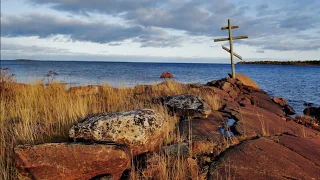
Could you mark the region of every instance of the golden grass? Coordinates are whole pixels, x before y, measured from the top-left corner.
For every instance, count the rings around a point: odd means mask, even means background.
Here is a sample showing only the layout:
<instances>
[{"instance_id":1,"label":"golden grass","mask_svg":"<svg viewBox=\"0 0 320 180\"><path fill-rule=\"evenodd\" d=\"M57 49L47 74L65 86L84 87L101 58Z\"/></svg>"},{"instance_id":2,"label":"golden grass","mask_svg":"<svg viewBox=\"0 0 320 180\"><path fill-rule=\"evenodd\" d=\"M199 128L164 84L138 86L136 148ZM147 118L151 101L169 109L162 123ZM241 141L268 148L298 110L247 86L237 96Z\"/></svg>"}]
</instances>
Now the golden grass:
<instances>
[{"instance_id":1,"label":"golden grass","mask_svg":"<svg viewBox=\"0 0 320 180\"><path fill-rule=\"evenodd\" d=\"M191 94L195 94L201 96L215 111L220 107L220 103L212 96L206 94L195 88L169 81L157 85L143 86L138 86L134 88L114 88L106 85L100 86L94 86L78 87L67 89L64 84L52 82L46 86L42 83L26 85L13 82L11 77L1 73L0 86L0 169L1 179L17 179L17 173L13 163L13 147L19 144L33 144L66 141L68 138L68 132L71 125L77 121L84 118L90 114L105 112L113 112L130 110L144 108L149 108L153 105L150 102L153 97L166 95ZM173 174L175 172L182 172L189 176L188 165L187 169L181 170L189 163L181 159L172 160L173 157L167 157L163 155L159 162L161 180L169 176L173 176L177 179L185 179L185 176ZM164 108L159 106L155 108L163 114L169 120L168 132L169 132L164 142L168 143L179 140L179 134L174 131L177 118L169 116ZM169 163L172 168L167 169ZM176 165L180 162L178 168Z\"/></svg>"}]
</instances>

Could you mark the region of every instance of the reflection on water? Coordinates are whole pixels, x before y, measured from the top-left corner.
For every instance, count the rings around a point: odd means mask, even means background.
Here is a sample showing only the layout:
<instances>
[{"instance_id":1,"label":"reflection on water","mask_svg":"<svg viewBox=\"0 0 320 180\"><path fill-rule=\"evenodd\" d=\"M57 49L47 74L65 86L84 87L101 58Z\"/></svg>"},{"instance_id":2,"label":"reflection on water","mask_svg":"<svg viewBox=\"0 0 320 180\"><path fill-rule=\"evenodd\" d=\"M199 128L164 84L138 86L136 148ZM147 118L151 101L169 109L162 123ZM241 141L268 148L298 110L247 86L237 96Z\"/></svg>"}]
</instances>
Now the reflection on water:
<instances>
[{"instance_id":1,"label":"reflection on water","mask_svg":"<svg viewBox=\"0 0 320 180\"><path fill-rule=\"evenodd\" d=\"M226 125L220 128L219 130L222 136L223 135L225 137L233 137L234 135L234 134L231 129L231 125L232 127L236 121L233 119L228 119Z\"/></svg>"}]
</instances>

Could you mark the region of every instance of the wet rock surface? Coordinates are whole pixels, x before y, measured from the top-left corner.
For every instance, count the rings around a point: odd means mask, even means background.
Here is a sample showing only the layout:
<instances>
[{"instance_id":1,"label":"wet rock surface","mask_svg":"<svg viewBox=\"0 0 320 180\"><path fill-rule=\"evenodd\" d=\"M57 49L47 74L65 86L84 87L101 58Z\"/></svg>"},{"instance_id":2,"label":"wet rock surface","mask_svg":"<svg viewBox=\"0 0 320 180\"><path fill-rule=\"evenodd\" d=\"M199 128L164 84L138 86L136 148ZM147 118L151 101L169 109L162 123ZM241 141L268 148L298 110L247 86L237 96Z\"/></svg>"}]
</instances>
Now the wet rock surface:
<instances>
[{"instance_id":1,"label":"wet rock surface","mask_svg":"<svg viewBox=\"0 0 320 180\"><path fill-rule=\"evenodd\" d=\"M158 147L162 142L163 136L165 132L166 121L164 119L161 115L153 110L149 109L145 109L141 110L113 113L103 113L90 116L83 120L77 123L72 126L69 132L69 137L77 141L98 142L111 142L115 143L119 145L125 145L132 151L133 155L136 155L144 152L151 151Z\"/></svg>"},{"instance_id":2,"label":"wet rock surface","mask_svg":"<svg viewBox=\"0 0 320 180\"><path fill-rule=\"evenodd\" d=\"M153 99L153 102L158 103L160 103L168 107L168 108L171 113L175 113L179 115L179 116L190 117L204 117L208 116L211 112L211 109L209 105L202 99L198 96L190 94L183 94L185 95L170 96L158 97Z\"/></svg>"},{"instance_id":3,"label":"wet rock surface","mask_svg":"<svg viewBox=\"0 0 320 180\"><path fill-rule=\"evenodd\" d=\"M45 179L52 180L63 179L67 180L80 179L89 179L100 175L107 174L111 175L113 179L119 179L124 171L130 164L130 154L124 149L118 146L110 145L90 144L92 145L84 144L52 143L50 144L46 144L30 146L21 146L15 148L15 162L17 168L22 175L29 179Z\"/></svg>"}]
</instances>

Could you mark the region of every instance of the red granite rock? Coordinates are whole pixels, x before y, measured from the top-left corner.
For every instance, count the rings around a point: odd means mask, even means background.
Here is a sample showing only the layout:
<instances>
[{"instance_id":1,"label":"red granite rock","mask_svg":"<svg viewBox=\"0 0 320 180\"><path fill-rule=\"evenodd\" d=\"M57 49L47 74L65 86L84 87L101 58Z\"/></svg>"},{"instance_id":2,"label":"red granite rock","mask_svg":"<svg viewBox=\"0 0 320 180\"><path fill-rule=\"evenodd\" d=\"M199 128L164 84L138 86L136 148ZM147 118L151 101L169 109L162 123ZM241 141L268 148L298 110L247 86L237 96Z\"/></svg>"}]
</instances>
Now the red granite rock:
<instances>
[{"instance_id":1,"label":"red granite rock","mask_svg":"<svg viewBox=\"0 0 320 180\"><path fill-rule=\"evenodd\" d=\"M319 165L315 164L315 160L310 160L302 155L272 140L265 138L259 138L259 139L247 141L227 151L221 156L217 162L212 164L209 173L209 179L253 179L257 180L268 179L316 179L320 178L320 169ZM300 146L294 141L289 143L293 146ZM319 151L313 151L317 156L320 157Z\"/></svg>"},{"instance_id":2,"label":"red granite rock","mask_svg":"<svg viewBox=\"0 0 320 180\"><path fill-rule=\"evenodd\" d=\"M274 97L273 99L272 97L273 102L274 102L283 107L287 104L286 100L283 98Z\"/></svg>"},{"instance_id":3,"label":"red granite rock","mask_svg":"<svg viewBox=\"0 0 320 180\"><path fill-rule=\"evenodd\" d=\"M66 180L81 179L89 179L101 175L111 175L115 179L119 179L124 171L130 165L130 155L128 153L117 146L111 145L104 145L94 144L90 145L80 144L54 143L46 144L28 146L20 146L15 148L15 160L17 168L22 175L32 179L42 179L53 180L62 179Z\"/></svg>"},{"instance_id":4,"label":"red granite rock","mask_svg":"<svg viewBox=\"0 0 320 180\"><path fill-rule=\"evenodd\" d=\"M166 71L162 73L160 77L161 78L173 78L173 75L170 73Z\"/></svg>"}]
</instances>

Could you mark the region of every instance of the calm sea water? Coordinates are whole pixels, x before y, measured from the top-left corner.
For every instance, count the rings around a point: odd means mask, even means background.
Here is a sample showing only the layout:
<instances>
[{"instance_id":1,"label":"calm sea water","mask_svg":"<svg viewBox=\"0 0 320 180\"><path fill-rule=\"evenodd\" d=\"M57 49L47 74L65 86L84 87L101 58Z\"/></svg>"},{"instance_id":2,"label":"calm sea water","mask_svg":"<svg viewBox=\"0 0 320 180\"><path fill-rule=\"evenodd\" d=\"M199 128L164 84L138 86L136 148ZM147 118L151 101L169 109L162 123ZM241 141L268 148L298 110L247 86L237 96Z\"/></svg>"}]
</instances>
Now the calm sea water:
<instances>
[{"instance_id":1,"label":"calm sea water","mask_svg":"<svg viewBox=\"0 0 320 180\"><path fill-rule=\"evenodd\" d=\"M33 61L29 62L13 61L7 61L1 60L1 68L9 68L11 72L15 74L15 78L18 82L31 83L43 79L45 75L50 71L54 71L58 74L55 79L59 81L68 83L72 86L94 84L108 84L116 87L123 86L131 87L140 84L153 84L162 82L163 80L159 78L160 74L164 71L168 71L174 75L174 80L183 83L205 83L209 81L225 77L230 71L230 64L201 64L179 63L136 63L114 62L86 62L70 61L66 62L56 61ZM237 64L235 72L244 74L253 79L262 89L266 91L272 96L284 97L300 114L304 108L303 103L308 102L320 105L320 66L298 66L264 65L253 65Z\"/></svg>"}]
</instances>

